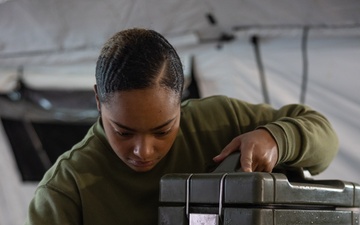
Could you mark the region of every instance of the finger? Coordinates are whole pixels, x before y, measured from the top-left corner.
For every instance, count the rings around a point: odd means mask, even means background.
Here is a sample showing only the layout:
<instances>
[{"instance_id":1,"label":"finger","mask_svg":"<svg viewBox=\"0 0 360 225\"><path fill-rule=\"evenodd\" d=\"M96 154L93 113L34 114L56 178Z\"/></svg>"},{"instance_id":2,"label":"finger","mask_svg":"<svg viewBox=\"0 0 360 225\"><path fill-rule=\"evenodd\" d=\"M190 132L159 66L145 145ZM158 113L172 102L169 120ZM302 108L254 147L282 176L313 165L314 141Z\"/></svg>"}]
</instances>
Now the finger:
<instances>
[{"instance_id":1,"label":"finger","mask_svg":"<svg viewBox=\"0 0 360 225\"><path fill-rule=\"evenodd\" d=\"M272 167L273 163L271 160L271 158L267 158L265 157L261 159L253 159L253 167L252 165L253 171L264 172L272 172L273 166Z\"/></svg>"},{"instance_id":2,"label":"finger","mask_svg":"<svg viewBox=\"0 0 360 225\"><path fill-rule=\"evenodd\" d=\"M257 165L257 164L253 162L252 171L255 172L264 172L265 168L261 165Z\"/></svg>"},{"instance_id":3,"label":"finger","mask_svg":"<svg viewBox=\"0 0 360 225\"><path fill-rule=\"evenodd\" d=\"M272 172L273 167L268 163L264 162L258 162L258 161L253 159L252 166L252 171L255 172L255 171L258 172Z\"/></svg>"},{"instance_id":4,"label":"finger","mask_svg":"<svg viewBox=\"0 0 360 225\"><path fill-rule=\"evenodd\" d=\"M268 165L264 166L265 167L261 170L264 172L268 172L271 173L273 168L272 166Z\"/></svg>"},{"instance_id":5,"label":"finger","mask_svg":"<svg viewBox=\"0 0 360 225\"><path fill-rule=\"evenodd\" d=\"M217 162L217 163L222 161L223 160L233 152L240 149L240 146L241 142L239 138L234 138L221 152L221 153L213 158L214 161Z\"/></svg>"},{"instance_id":6,"label":"finger","mask_svg":"<svg viewBox=\"0 0 360 225\"><path fill-rule=\"evenodd\" d=\"M253 166L252 151L242 151L240 161L242 170L245 172L253 172Z\"/></svg>"}]
</instances>

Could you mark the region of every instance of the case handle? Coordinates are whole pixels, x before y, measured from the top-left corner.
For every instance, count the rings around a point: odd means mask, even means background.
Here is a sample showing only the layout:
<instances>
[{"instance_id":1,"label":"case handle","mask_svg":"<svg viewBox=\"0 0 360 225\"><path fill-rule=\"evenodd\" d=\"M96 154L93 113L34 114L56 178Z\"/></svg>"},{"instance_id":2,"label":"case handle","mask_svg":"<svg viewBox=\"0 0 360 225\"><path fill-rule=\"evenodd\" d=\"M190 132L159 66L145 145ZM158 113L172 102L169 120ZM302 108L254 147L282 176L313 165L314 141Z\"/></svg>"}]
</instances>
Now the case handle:
<instances>
[{"instance_id":1,"label":"case handle","mask_svg":"<svg viewBox=\"0 0 360 225\"><path fill-rule=\"evenodd\" d=\"M237 152L231 154L225 158L213 172L214 173L234 172L242 171L239 165L240 163L240 153L239 151L235 151Z\"/></svg>"},{"instance_id":2,"label":"case handle","mask_svg":"<svg viewBox=\"0 0 360 225\"><path fill-rule=\"evenodd\" d=\"M290 181L299 181L312 180L312 177L309 171L301 167L284 167L278 166L273 169L272 173L281 173L285 175L289 180ZM240 152L236 151L225 158L213 172L214 173L223 173L240 172L242 171L240 165Z\"/></svg>"}]
</instances>

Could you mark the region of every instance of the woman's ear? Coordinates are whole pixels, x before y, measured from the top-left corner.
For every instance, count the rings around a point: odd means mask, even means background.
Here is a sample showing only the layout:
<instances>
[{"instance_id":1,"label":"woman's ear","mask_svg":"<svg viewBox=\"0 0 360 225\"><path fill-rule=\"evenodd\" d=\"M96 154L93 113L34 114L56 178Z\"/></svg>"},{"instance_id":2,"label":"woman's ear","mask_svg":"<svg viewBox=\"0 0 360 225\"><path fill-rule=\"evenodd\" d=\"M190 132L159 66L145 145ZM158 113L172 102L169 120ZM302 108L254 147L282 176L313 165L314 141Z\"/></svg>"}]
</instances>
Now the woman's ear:
<instances>
[{"instance_id":1,"label":"woman's ear","mask_svg":"<svg viewBox=\"0 0 360 225\"><path fill-rule=\"evenodd\" d=\"M96 104L97 104L97 108L100 114L101 114L101 106L99 98L97 89L97 85L95 84L93 89L94 89Z\"/></svg>"}]
</instances>

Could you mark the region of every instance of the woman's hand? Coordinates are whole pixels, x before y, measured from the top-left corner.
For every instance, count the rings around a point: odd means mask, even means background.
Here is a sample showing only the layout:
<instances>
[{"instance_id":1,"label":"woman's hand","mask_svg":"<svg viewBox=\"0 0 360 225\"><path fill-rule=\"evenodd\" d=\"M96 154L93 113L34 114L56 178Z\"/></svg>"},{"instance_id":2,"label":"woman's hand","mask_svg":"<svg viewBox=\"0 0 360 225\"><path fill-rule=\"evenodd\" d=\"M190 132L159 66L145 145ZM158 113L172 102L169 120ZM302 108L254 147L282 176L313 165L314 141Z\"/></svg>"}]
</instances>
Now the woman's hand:
<instances>
[{"instance_id":1,"label":"woman's hand","mask_svg":"<svg viewBox=\"0 0 360 225\"><path fill-rule=\"evenodd\" d=\"M240 163L242 171L247 172L251 172L255 171L262 172L271 172L275 166L278 159L278 151L276 142L272 136L267 130L263 129L259 129L240 135L234 138L222 151L218 156L214 157L214 161L218 163L220 162L233 152L237 150L241 152Z\"/></svg>"}]
</instances>

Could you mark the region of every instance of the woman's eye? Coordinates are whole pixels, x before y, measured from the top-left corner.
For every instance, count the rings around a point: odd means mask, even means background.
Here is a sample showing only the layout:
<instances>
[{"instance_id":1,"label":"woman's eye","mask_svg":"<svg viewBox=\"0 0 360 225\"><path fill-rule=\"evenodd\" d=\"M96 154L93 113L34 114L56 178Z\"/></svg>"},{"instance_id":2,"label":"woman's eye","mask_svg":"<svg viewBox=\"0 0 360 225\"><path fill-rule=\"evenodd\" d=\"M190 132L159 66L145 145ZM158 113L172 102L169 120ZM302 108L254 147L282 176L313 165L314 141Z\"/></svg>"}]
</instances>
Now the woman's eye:
<instances>
[{"instance_id":1,"label":"woman's eye","mask_svg":"<svg viewBox=\"0 0 360 225\"><path fill-rule=\"evenodd\" d=\"M169 134L171 130L166 130L168 131L160 131L155 133L155 135L160 136L164 136L168 134L168 132Z\"/></svg>"},{"instance_id":2,"label":"woman's eye","mask_svg":"<svg viewBox=\"0 0 360 225\"><path fill-rule=\"evenodd\" d=\"M128 137L132 135L132 133L126 132L122 132L116 131L116 133L120 136L124 137Z\"/></svg>"}]
</instances>

